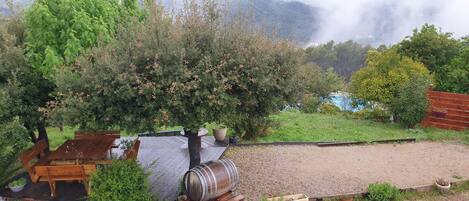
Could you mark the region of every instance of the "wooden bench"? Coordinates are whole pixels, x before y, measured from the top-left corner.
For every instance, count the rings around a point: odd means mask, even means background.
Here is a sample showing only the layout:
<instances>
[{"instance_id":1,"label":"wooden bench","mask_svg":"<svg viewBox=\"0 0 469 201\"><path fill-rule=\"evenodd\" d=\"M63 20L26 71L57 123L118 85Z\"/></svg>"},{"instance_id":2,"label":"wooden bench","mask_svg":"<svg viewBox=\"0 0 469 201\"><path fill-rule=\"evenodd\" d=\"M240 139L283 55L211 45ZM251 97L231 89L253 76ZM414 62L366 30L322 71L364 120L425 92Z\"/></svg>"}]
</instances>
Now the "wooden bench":
<instances>
[{"instance_id":1,"label":"wooden bench","mask_svg":"<svg viewBox=\"0 0 469 201\"><path fill-rule=\"evenodd\" d=\"M39 140L34 146L20 154L20 160L22 164L24 169L27 171L30 177L32 182L35 183L38 181L39 177L36 173L34 167L38 165L47 165L49 162L46 156L45 151L47 147L47 144L45 140ZM39 160L35 161L33 160L40 156Z\"/></svg>"},{"instance_id":2,"label":"wooden bench","mask_svg":"<svg viewBox=\"0 0 469 201\"><path fill-rule=\"evenodd\" d=\"M141 140L137 139L130 149L126 150L124 153L124 159L131 160L136 160L138 155L140 145L140 141Z\"/></svg>"},{"instance_id":3,"label":"wooden bench","mask_svg":"<svg viewBox=\"0 0 469 201\"><path fill-rule=\"evenodd\" d=\"M92 164L86 164L82 165L68 165L46 166L35 166L35 172L39 177L39 181L48 181L52 197L56 197L56 181L80 181L84 184L87 194L89 194L91 190L90 187L90 175L96 171L96 165Z\"/></svg>"}]
</instances>

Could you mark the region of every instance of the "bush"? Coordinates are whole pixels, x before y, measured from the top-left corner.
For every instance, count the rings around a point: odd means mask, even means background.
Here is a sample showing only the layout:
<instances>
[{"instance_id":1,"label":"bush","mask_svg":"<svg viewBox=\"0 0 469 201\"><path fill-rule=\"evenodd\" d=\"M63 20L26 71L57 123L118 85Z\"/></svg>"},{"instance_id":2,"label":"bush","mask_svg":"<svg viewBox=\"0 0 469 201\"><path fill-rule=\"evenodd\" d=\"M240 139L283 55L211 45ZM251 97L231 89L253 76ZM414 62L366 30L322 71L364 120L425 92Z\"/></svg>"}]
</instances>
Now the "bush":
<instances>
[{"instance_id":1,"label":"bush","mask_svg":"<svg viewBox=\"0 0 469 201\"><path fill-rule=\"evenodd\" d=\"M91 177L91 184L92 190L89 199L91 201L107 201L111 200L116 201L126 201L130 200L135 201L148 201L153 200L149 190L149 184L147 179L147 175L137 162L130 160L121 160L117 161L113 161L112 165L99 169L97 173Z\"/></svg>"},{"instance_id":2,"label":"bush","mask_svg":"<svg viewBox=\"0 0 469 201\"><path fill-rule=\"evenodd\" d=\"M416 77L411 80L413 81L406 82L399 88L397 96L393 98L390 105L390 109L397 118L398 121L403 125L410 128L414 127L417 123L421 122L425 115L428 104L426 94L429 85L428 81L420 77Z\"/></svg>"},{"instance_id":3,"label":"bush","mask_svg":"<svg viewBox=\"0 0 469 201\"><path fill-rule=\"evenodd\" d=\"M0 186L4 186L8 180L12 178L17 172L21 167L17 164L17 159L19 155L29 144L29 137L25 128L21 125L17 119L10 122L2 123L0 125Z\"/></svg>"},{"instance_id":4,"label":"bush","mask_svg":"<svg viewBox=\"0 0 469 201\"><path fill-rule=\"evenodd\" d=\"M305 95L303 98L301 109L302 112L307 113L315 113L317 112L320 105L321 105L321 101L320 98L314 95Z\"/></svg>"},{"instance_id":5,"label":"bush","mask_svg":"<svg viewBox=\"0 0 469 201\"><path fill-rule=\"evenodd\" d=\"M244 139L250 140L255 138L258 137L267 135L270 131L271 126L273 126L275 122L271 119L262 117L257 117L259 118L254 118L244 119L246 120L242 122L240 121L236 121L236 123L232 125L233 128L238 136Z\"/></svg>"},{"instance_id":6,"label":"bush","mask_svg":"<svg viewBox=\"0 0 469 201\"><path fill-rule=\"evenodd\" d=\"M319 109L320 113L329 114L333 114L333 115L337 114L341 112L341 109L335 105L330 103L325 103L321 105Z\"/></svg>"},{"instance_id":7,"label":"bush","mask_svg":"<svg viewBox=\"0 0 469 201\"><path fill-rule=\"evenodd\" d=\"M370 184L368 188L368 193L367 200L370 201L398 201L402 200L401 195L399 189L395 187L388 183L378 183L374 184Z\"/></svg>"}]
</instances>

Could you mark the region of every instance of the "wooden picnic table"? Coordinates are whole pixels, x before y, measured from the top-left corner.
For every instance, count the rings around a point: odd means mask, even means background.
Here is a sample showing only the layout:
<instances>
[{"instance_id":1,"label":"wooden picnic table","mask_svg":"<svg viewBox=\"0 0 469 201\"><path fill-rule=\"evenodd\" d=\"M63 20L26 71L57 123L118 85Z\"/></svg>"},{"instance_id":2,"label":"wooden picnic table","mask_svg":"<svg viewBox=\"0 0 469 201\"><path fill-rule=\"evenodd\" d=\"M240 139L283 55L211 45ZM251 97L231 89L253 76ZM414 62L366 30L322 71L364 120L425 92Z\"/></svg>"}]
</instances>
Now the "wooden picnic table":
<instances>
[{"instance_id":1,"label":"wooden picnic table","mask_svg":"<svg viewBox=\"0 0 469 201\"><path fill-rule=\"evenodd\" d=\"M51 152L47 157L51 164L69 164L92 163L106 163L110 161L109 154L115 140L114 138L97 138L93 139L78 139L68 140L55 151Z\"/></svg>"}]
</instances>

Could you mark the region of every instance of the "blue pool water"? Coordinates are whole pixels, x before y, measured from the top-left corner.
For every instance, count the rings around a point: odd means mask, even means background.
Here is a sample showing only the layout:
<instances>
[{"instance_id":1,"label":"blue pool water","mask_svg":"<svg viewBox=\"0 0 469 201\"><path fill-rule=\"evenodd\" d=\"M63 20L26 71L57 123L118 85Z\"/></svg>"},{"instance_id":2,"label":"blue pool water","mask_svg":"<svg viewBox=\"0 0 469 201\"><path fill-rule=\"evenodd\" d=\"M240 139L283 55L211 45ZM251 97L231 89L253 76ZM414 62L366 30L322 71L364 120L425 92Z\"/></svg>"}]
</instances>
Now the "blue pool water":
<instances>
[{"instance_id":1,"label":"blue pool water","mask_svg":"<svg viewBox=\"0 0 469 201\"><path fill-rule=\"evenodd\" d=\"M343 93L332 93L330 97L330 102L338 107L343 111L350 111L355 112L364 109L365 105L361 104L357 104L355 107L353 103L354 102L352 98L347 94Z\"/></svg>"}]
</instances>

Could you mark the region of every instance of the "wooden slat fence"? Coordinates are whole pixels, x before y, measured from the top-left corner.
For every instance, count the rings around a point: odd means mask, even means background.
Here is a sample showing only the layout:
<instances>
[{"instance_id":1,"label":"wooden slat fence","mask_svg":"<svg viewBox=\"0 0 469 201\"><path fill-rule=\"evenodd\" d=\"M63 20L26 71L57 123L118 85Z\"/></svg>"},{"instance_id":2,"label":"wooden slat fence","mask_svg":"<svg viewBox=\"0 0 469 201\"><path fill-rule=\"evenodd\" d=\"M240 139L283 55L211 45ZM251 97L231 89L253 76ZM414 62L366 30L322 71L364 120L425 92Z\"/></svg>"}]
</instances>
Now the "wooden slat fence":
<instances>
[{"instance_id":1,"label":"wooden slat fence","mask_svg":"<svg viewBox=\"0 0 469 201\"><path fill-rule=\"evenodd\" d=\"M429 89L427 95L430 104L429 106L427 115L421 124L425 127L436 127L445 129L458 130L462 130L469 129L469 95L434 91Z\"/></svg>"}]
</instances>

